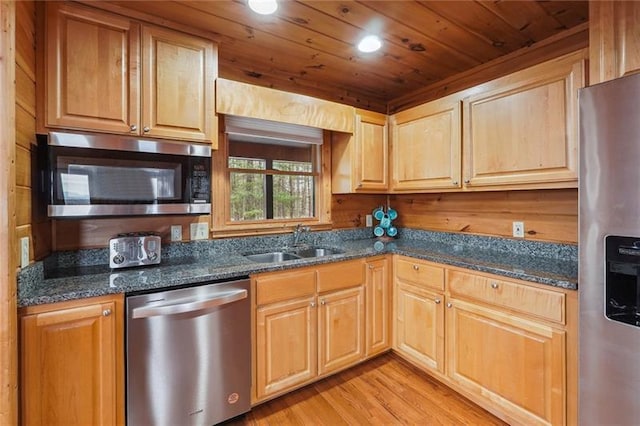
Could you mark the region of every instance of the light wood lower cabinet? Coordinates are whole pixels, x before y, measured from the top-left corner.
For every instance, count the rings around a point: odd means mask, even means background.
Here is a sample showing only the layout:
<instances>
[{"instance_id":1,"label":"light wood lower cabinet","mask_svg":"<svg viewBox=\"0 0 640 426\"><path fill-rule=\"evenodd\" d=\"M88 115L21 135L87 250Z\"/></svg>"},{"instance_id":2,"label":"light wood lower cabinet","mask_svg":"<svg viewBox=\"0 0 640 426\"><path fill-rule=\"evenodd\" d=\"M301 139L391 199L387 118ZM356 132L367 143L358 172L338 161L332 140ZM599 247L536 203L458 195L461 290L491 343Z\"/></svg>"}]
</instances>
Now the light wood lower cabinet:
<instances>
[{"instance_id":1,"label":"light wood lower cabinet","mask_svg":"<svg viewBox=\"0 0 640 426\"><path fill-rule=\"evenodd\" d=\"M365 282L366 319L365 323L366 333L365 353L367 357L386 351L391 347L391 296L392 291L391 287L389 259L386 257L368 259L366 263Z\"/></svg>"},{"instance_id":2,"label":"light wood lower cabinet","mask_svg":"<svg viewBox=\"0 0 640 426\"><path fill-rule=\"evenodd\" d=\"M459 386L469 392L486 398L508 418L526 424L541 424L558 425L565 424L566 390L566 332L544 324L504 312L450 298L447 307L447 374Z\"/></svg>"},{"instance_id":3,"label":"light wood lower cabinet","mask_svg":"<svg viewBox=\"0 0 640 426\"><path fill-rule=\"evenodd\" d=\"M21 369L21 424L26 425L107 425L124 424L124 362L123 295L116 295L31 307L21 310L20 326L21 330Z\"/></svg>"},{"instance_id":4,"label":"light wood lower cabinet","mask_svg":"<svg viewBox=\"0 0 640 426\"><path fill-rule=\"evenodd\" d=\"M400 282L396 288L396 342L395 349L424 366L444 373L444 295Z\"/></svg>"},{"instance_id":5,"label":"light wood lower cabinet","mask_svg":"<svg viewBox=\"0 0 640 426\"><path fill-rule=\"evenodd\" d=\"M577 374L576 335L577 296L574 291L533 284L453 267L447 267L401 256L394 256L394 351L511 424L563 425L576 423Z\"/></svg>"},{"instance_id":6,"label":"light wood lower cabinet","mask_svg":"<svg viewBox=\"0 0 640 426\"><path fill-rule=\"evenodd\" d=\"M260 402L362 361L365 357L365 263L362 259L325 265L256 275L252 277L255 295L254 382L253 402Z\"/></svg>"}]
</instances>

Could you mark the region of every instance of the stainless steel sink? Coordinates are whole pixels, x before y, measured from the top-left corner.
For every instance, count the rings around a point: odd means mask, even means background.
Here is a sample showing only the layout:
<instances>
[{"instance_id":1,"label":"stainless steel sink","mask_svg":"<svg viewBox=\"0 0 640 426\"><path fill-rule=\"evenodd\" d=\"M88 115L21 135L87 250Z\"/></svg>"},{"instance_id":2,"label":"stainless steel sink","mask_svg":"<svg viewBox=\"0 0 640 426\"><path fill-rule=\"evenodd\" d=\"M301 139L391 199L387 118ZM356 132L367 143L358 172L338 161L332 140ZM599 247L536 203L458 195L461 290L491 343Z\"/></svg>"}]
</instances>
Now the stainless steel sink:
<instances>
[{"instance_id":1,"label":"stainless steel sink","mask_svg":"<svg viewBox=\"0 0 640 426\"><path fill-rule=\"evenodd\" d=\"M319 257L342 253L342 251L328 248L316 248L313 247L309 248L296 250L296 254L301 257L304 258Z\"/></svg>"},{"instance_id":2,"label":"stainless steel sink","mask_svg":"<svg viewBox=\"0 0 640 426\"><path fill-rule=\"evenodd\" d=\"M321 257L330 255L343 253L343 251L335 249L318 247L308 247L304 248L301 248L294 251L285 251L283 250L263 253L251 254L245 254L244 256L250 260L259 263L276 263L290 260L294 260L304 258L308 258Z\"/></svg>"},{"instance_id":3,"label":"stainless steel sink","mask_svg":"<svg viewBox=\"0 0 640 426\"><path fill-rule=\"evenodd\" d=\"M280 251L274 251L276 252L261 253L257 254L245 255L246 258L252 261L259 263L274 263L286 261L291 260L300 259L301 256L292 253Z\"/></svg>"}]
</instances>

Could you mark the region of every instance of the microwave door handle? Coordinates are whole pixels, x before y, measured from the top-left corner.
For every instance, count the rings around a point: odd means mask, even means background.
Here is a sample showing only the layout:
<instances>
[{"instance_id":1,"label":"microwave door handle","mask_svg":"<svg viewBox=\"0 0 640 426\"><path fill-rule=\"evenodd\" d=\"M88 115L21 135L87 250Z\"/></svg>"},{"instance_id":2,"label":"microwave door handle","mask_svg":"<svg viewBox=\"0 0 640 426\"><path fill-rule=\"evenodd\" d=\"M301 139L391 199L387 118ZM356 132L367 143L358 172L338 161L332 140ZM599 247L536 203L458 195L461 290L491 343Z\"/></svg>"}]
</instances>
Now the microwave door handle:
<instances>
[{"instance_id":1,"label":"microwave door handle","mask_svg":"<svg viewBox=\"0 0 640 426\"><path fill-rule=\"evenodd\" d=\"M186 303L158 305L154 306L136 308L132 310L132 318L136 319L141 318L146 318L155 316L168 315L197 312L203 310L235 302L247 298L248 294L247 290L242 289L240 290L231 291L221 293L216 297L209 299L192 301Z\"/></svg>"}]
</instances>

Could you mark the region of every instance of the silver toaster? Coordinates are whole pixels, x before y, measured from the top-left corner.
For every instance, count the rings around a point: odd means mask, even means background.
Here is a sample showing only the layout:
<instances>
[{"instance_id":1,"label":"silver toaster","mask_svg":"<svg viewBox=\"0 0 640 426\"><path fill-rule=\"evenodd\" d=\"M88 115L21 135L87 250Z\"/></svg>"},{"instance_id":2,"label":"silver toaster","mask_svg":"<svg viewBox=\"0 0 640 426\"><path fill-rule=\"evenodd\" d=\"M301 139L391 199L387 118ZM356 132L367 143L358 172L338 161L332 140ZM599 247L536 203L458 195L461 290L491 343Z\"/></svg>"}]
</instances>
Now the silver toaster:
<instances>
[{"instance_id":1,"label":"silver toaster","mask_svg":"<svg viewBox=\"0 0 640 426\"><path fill-rule=\"evenodd\" d=\"M120 234L109 240L109 264L110 268L119 268L159 264L161 260L161 238L155 234L136 233Z\"/></svg>"}]
</instances>

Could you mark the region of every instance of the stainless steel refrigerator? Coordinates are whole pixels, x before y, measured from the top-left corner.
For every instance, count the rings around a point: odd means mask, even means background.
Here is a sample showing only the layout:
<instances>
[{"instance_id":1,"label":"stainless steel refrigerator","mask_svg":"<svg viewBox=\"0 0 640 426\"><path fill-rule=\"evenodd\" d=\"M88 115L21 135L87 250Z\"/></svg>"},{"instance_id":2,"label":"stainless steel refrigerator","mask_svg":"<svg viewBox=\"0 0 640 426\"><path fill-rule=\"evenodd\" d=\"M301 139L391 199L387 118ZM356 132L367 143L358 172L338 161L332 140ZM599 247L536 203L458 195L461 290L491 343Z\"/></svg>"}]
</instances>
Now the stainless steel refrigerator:
<instances>
[{"instance_id":1,"label":"stainless steel refrigerator","mask_svg":"<svg viewBox=\"0 0 640 426\"><path fill-rule=\"evenodd\" d=\"M640 142L640 75L632 75L580 90L579 96L580 108L579 254L580 344L579 351L579 425L640 425Z\"/></svg>"}]
</instances>

